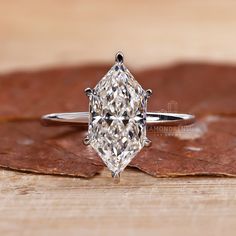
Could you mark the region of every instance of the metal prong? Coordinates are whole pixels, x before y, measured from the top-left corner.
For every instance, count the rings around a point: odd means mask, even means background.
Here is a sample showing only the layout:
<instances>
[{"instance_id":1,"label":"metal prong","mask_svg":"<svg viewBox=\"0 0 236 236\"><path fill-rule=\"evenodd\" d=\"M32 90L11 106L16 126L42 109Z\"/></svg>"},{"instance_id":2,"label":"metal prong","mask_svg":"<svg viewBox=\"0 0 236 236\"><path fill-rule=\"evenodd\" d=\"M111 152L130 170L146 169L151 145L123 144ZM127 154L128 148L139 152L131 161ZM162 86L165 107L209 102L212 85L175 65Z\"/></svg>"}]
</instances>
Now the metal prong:
<instances>
[{"instance_id":1,"label":"metal prong","mask_svg":"<svg viewBox=\"0 0 236 236\"><path fill-rule=\"evenodd\" d=\"M116 54L115 59L115 61L119 63L123 63L124 59L123 53L120 51Z\"/></svg>"},{"instance_id":2,"label":"metal prong","mask_svg":"<svg viewBox=\"0 0 236 236\"><path fill-rule=\"evenodd\" d=\"M148 99L152 94L152 91L153 90L150 89L146 90L146 95Z\"/></svg>"},{"instance_id":3,"label":"metal prong","mask_svg":"<svg viewBox=\"0 0 236 236\"><path fill-rule=\"evenodd\" d=\"M152 143L152 141L147 138L146 137L145 144L144 144L146 147L150 147Z\"/></svg>"},{"instance_id":4,"label":"metal prong","mask_svg":"<svg viewBox=\"0 0 236 236\"><path fill-rule=\"evenodd\" d=\"M110 173L112 174L112 178L114 179L114 183L119 183L120 181L120 171L119 173L115 172Z\"/></svg>"},{"instance_id":5,"label":"metal prong","mask_svg":"<svg viewBox=\"0 0 236 236\"><path fill-rule=\"evenodd\" d=\"M89 145L90 144L90 140L88 136L86 136L83 141L84 145Z\"/></svg>"},{"instance_id":6,"label":"metal prong","mask_svg":"<svg viewBox=\"0 0 236 236\"><path fill-rule=\"evenodd\" d=\"M93 89L89 88L87 88L84 90L86 95L89 96L92 94L93 94Z\"/></svg>"}]
</instances>

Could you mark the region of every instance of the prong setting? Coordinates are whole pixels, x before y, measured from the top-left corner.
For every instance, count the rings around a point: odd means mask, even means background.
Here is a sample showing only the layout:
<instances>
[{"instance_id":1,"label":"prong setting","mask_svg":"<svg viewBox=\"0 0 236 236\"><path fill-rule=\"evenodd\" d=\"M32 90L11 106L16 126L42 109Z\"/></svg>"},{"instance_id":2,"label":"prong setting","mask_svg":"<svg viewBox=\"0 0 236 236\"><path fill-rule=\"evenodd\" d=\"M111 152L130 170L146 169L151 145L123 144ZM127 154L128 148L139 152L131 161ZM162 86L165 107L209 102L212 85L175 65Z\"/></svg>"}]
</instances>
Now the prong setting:
<instances>
[{"instance_id":1,"label":"prong setting","mask_svg":"<svg viewBox=\"0 0 236 236\"><path fill-rule=\"evenodd\" d=\"M118 63L123 63L124 59L124 56L122 52L120 51L116 54L115 59L115 61Z\"/></svg>"},{"instance_id":2,"label":"prong setting","mask_svg":"<svg viewBox=\"0 0 236 236\"><path fill-rule=\"evenodd\" d=\"M152 141L147 138L146 137L145 144L144 143L145 147L150 147L152 143Z\"/></svg>"},{"instance_id":3,"label":"prong setting","mask_svg":"<svg viewBox=\"0 0 236 236\"><path fill-rule=\"evenodd\" d=\"M86 136L83 141L84 145L86 145L86 146L90 144L90 140L88 136Z\"/></svg>"},{"instance_id":4,"label":"prong setting","mask_svg":"<svg viewBox=\"0 0 236 236\"><path fill-rule=\"evenodd\" d=\"M153 90L150 89L146 90L146 94L147 98L151 97L152 93L152 91Z\"/></svg>"},{"instance_id":5,"label":"prong setting","mask_svg":"<svg viewBox=\"0 0 236 236\"><path fill-rule=\"evenodd\" d=\"M87 88L83 91L85 91L86 96L88 96L88 97L92 95L93 93L93 89L89 88Z\"/></svg>"},{"instance_id":6,"label":"prong setting","mask_svg":"<svg viewBox=\"0 0 236 236\"><path fill-rule=\"evenodd\" d=\"M113 178L115 183L119 183L120 181L120 171L119 173L115 172L111 172L112 178Z\"/></svg>"}]
</instances>

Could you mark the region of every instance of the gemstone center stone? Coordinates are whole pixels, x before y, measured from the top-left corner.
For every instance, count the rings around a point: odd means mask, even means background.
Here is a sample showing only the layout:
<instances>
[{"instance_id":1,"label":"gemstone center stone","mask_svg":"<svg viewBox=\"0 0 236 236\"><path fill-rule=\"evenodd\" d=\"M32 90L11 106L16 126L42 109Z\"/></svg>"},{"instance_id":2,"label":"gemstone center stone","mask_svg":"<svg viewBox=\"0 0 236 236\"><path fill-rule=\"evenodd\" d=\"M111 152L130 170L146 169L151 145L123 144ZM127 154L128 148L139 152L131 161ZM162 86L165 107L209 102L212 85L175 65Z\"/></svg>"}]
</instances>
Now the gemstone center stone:
<instances>
[{"instance_id":1,"label":"gemstone center stone","mask_svg":"<svg viewBox=\"0 0 236 236\"><path fill-rule=\"evenodd\" d=\"M108 168L115 174L119 174L143 147L146 139L146 117L147 99L146 92L122 63L117 62L99 82L94 89L90 97L90 113L88 135L90 141L90 145L94 148Z\"/></svg>"}]
</instances>

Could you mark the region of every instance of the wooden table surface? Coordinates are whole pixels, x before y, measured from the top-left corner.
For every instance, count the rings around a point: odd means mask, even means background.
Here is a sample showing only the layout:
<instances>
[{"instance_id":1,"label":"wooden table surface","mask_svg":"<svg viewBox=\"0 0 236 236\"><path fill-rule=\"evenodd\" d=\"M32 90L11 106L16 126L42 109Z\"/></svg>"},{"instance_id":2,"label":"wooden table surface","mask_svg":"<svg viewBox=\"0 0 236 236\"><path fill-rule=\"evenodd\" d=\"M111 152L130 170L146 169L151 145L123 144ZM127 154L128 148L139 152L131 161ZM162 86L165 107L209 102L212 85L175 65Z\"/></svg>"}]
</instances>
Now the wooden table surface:
<instances>
[{"instance_id":1,"label":"wooden table surface","mask_svg":"<svg viewBox=\"0 0 236 236\"><path fill-rule=\"evenodd\" d=\"M72 64L92 62L98 63L111 62L116 51L121 50L125 53L128 63L134 67L138 68L161 64L172 63L178 60L205 60L231 62L236 62L236 32L235 28L236 20L236 0L169 0L165 1L157 0L134 1L120 0L73 0L69 1L63 0L44 0L40 1L34 0L10 0L0 2L0 71L6 71L31 67L36 68L44 66Z\"/></svg>"},{"instance_id":2,"label":"wooden table surface","mask_svg":"<svg viewBox=\"0 0 236 236\"><path fill-rule=\"evenodd\" d=\"M193 178L157 179L140 172L128 170L123 173L122 180L119 185L113 183L108 171L104 171L102 175L89 180L80 179L26 174L2 170L0 176L0 229L1 235L128 235L228 235L235 235L236 229L236 179L222 178Z\"/></svg>"},{"instance_id":3,"label":"wooden table surface","mask_svg":"<svg viewBox=\"0 0 236 236\"><path fill-rule=\"evenodd\" d=\"M153 0L139 1L84 1L49 0L44 1L21 0L21 1L12 0L0 2L0 73L6 72L70 64L76 64L112 62L114 53L118 50L123 50L129 65L137 69L179 61L196 60L215 61L235 63L236 59L236 33L235 29L236 19L236 1L214 0L195 1L191 0L173 1L157 1ZM90 180L38 175L0 170L0 235L154 235L235 235L236 229L236 178L193 178L157 179L140 172L129 169L123 173L121 184L114 184L107 170Z\"/></svg>"}]
</instances>

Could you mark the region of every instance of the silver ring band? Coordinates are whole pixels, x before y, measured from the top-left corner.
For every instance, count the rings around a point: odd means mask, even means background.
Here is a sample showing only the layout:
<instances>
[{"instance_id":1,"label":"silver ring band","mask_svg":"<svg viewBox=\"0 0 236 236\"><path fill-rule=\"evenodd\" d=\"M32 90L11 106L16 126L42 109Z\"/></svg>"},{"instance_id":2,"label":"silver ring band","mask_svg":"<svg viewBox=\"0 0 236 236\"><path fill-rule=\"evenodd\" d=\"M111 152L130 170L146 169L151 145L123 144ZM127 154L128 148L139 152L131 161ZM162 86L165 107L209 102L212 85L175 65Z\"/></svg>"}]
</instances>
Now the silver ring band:
<instances>
[{"instance_id":1,"label":"silver ring band","mask_svg":"<svg viewBox=\"0 0 236 236\"><path fill-rule=\"evenodd\" d=\"M150 126L170 126L189 125L195 122L195 117L192 115L187 114L169 113L165 113L147 112L146 121L147 125ZM82 126L86 126L88 125L89 117L89 112L74 112L70 113L55 113L46 115L42 117L42 121L44 125L65 125Z\"/></svg>"}]
</instances>

